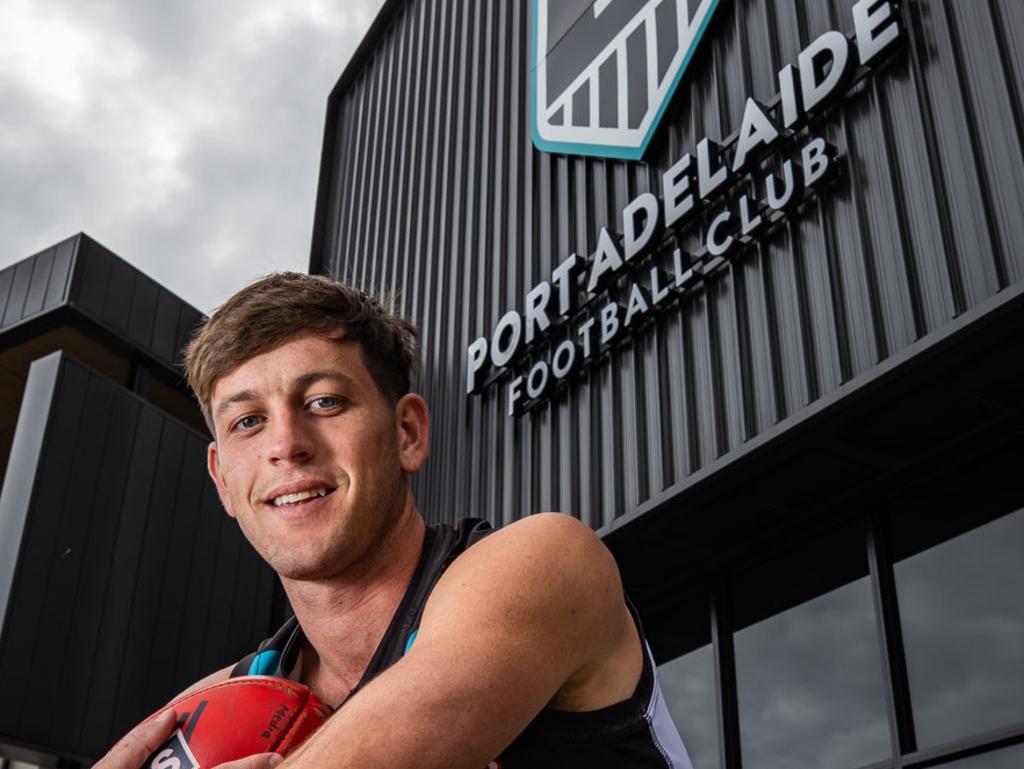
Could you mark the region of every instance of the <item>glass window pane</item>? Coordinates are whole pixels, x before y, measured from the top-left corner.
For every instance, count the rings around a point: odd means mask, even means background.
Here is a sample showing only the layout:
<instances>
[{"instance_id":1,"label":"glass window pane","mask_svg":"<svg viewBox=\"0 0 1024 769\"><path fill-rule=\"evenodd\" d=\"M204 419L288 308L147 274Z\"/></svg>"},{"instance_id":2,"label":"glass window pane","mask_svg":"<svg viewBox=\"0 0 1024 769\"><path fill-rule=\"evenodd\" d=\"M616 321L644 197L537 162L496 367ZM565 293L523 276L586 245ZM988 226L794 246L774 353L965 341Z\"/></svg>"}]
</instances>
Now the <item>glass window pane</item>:
<instances>
[{"instance_id":1,"label":"glass window pane","mask_svg":"<svg viewBox=\"0 0 1024 769\"><path fill-rule=\"evenodd\" d=\"M714 674L713 647L709 644L659 666L658 677L669 710L682 737L694 769L719 769L719 761Z\"/></svg>"},{"instance_id":2,"label":"glass window pane","mask_svg":"<svg viewBox=\"0 0 1024 769\"><path fill-rule=\"evenodd\" d=\"M734 635L738 685L741 746L744 769L850 769L891 757L880 656L869 577L863 577L745 628Z\"/></svg>"},{"instance_id":3,"label":"glass window pane","mask_svg":"<svg viewBox=\"0 0 1024 769\"><path fill-rule=\"evenodd\" d=\"M1021 769L1024 765L1024 745L1019 744L1010 747L943 764L936 769Z\"/></svg>"},{"instance_id":4,"label":"glass window pane","mask_svg":"<svg viewBox=\"0 0 1024 769\"><path fill-rule=\"evenodd\" d=\"M1024 521L1024 509L988 523L896 563L894 568L917 737L921 748L1024 721Z\"/></svg>"}]
</instances>

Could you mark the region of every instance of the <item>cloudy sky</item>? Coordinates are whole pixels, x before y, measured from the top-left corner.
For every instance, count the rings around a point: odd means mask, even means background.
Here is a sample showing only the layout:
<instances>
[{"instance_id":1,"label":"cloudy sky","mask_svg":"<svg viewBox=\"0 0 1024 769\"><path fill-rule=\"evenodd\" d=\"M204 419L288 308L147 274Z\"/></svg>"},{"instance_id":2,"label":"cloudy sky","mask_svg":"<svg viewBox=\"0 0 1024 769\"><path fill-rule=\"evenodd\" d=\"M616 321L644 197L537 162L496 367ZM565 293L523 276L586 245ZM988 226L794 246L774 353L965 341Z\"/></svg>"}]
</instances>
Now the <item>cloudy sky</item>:
<instances>
[{"instance_id":1,"label":"cloudy sky","mask_svg":"<svg viewBox=\"0 0 1024 769\"><path fill-rule=\"evenodd\" d=\"M382 4L382 0L176 0L1 0L0 17L0 268L82 230L207 313L249 278L277 269L303 269L307 266L323 124L328 93Z\"/></svg>"}]
</instances>

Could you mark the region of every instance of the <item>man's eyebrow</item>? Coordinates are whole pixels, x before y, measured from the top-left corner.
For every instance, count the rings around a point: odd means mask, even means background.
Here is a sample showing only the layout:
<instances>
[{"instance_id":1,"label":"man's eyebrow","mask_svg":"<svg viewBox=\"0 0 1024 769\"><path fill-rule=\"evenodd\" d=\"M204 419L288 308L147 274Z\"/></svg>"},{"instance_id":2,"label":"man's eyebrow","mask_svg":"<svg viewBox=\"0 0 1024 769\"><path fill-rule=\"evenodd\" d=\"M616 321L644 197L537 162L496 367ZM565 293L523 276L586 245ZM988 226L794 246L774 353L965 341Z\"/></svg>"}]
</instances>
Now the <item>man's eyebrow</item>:
<instances>
[{"instance_id":1,"label":"man's eyebrow","mask_svg":"<svg viewBox=\"0 0 1024 769\"><path fill-rule=\"evenodd\" d=\"M243 390L229 396L219 403L215 411L215 417L219 417L233 405L240 402L245 402L254 400L258 397L255 391L249 390Z\"/></svg>"},{"instance_id":2,"label":"man's eyebrow","mask_svg":"<svg viewBox=\"0 0 1024 769\"><path fill-rule=\"evenodd\" d=\"M354 384L355 380L342 372L326 370L308 372L297 377L293 382L293 386L302 389L306 388L318 382L326 380L346 384ZM260 398L254 390L243 390L232 394L219 403L215 410L215 417L219 417L232 406L238 403L252 401Z\"/></svg>"},{"instance_id":3,"label":"man's eyebrow","mask_svg":"<svg viewBox=\"0 0 1024 769\"><path fill-rule=\"evenodd\" d=\"M320 381L327 380L338 382L344 384L355 384L355 380L349 376L339 371L329 370L321 370L309 372L299 376L294 380L294 384L301 388L307 387Z\"/></svg>"}]
</instances>

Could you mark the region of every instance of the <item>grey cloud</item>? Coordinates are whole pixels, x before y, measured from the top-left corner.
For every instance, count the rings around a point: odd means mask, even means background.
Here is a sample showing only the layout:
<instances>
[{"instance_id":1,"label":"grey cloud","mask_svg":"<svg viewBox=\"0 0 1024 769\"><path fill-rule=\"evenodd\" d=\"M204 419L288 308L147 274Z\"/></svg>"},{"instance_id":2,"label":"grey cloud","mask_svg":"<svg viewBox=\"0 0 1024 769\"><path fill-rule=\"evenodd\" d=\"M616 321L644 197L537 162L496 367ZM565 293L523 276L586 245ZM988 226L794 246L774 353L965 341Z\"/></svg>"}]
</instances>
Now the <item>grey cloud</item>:
<instances>
[{"instance_id":1,"label":"grey cloud","mask_svg":"<svg viewBox=\"0 0 1024 769\"><path fill-rule=\"evenodd\" d=\"M304 269L307 263L327 95L382 1L343 4L307 2L137 3L111 0L86 4L50 4L48 12L70 20L91 56L77 74L85 92L84 100L49 98L32 77L0 72L0 263L8 264L82 229L206 312L248 279L275 269Z\"/></svg>"}]
</instances>

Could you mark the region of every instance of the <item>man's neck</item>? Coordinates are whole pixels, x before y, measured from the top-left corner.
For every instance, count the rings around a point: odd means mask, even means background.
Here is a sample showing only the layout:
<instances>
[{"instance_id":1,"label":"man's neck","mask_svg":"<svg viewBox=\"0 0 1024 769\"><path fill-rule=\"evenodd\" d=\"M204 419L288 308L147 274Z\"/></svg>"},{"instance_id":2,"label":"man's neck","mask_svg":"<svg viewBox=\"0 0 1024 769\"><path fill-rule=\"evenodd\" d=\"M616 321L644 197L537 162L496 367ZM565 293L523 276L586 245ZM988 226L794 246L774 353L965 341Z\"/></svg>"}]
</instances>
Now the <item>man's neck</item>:
<instances>
[{"instance_id":1,"label":"man's neck","mask_svg":"<svg viewBox=\"0 0 1024 769\"><path fill-rule=\"evenodd\" d=\"M359 681L378 646L409 585L421 555L425 524L410 502L407 509L375 554L372 562L361 565L357 573L343 573L332 579L314 583L283 581L285 590L309 644L303 650L303 680L333 705L338 704Z\"/></svg>"}]
</instances>

